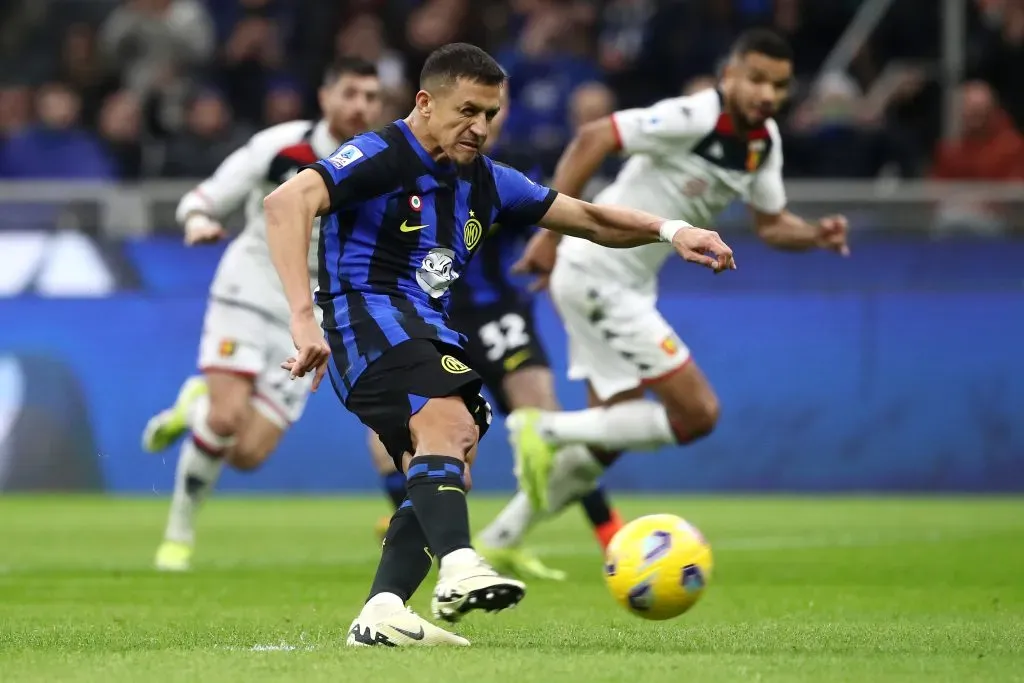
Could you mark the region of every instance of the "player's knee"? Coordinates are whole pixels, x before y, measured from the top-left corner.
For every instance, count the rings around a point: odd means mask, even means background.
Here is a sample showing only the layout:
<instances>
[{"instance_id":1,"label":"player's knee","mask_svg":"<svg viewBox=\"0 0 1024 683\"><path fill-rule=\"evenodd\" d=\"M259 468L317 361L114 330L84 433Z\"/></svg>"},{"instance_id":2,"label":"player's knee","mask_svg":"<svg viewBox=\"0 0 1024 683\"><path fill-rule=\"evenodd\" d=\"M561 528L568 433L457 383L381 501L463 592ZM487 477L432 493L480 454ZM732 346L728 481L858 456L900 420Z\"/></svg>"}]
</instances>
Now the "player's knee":
<instances>
[{"instance_id":1,"label":"player's knee","mask_svg":"<svg viewBox=\"0 0 1024 683\"><path fill-rule=\"evenodd\" d=\"M720 413L720 405L717 397L712 391L698 396L689 397L685 404L674 409L669 409L669 416L673 431L679 443L688 443L710 435L716 427Z\"/></svg>"},{"instance_id":2,"label":"player's knee","mask_svg":"<svg viewBox=\"0 0 1024 683\"><path fill-rule=\"evenodd\" d=\"M433 399L410 421L410 427L414 440L417 454L428 454L450 455L465 459L478 440L479 430L474 419L461 400Z\"/></svg>"},{"instance_id":3,"label":"player's knee","mask_svg":"<svg viewBox=\"0 0 1024 683\"><path fill-rule=\"evenodd\" d=\"M241 471L249 472L254 471L261 467L266 461L270 454L270 449L259 445L239 443L230 451L229 462L234 468Z\"/></svg>"},{"instance_id":4,"label":"player's knee","mask_svg":"<svg viewBox=\"0 0 1024 683\"><path fill-rule=\"evenodd\" d=\"M221 436L228 437L237 435L241 430L247 417L248 407L244 404L236 405L229 402L211 402L207 418L207 425L213 432Z\"/></svg>"}]
</instances>

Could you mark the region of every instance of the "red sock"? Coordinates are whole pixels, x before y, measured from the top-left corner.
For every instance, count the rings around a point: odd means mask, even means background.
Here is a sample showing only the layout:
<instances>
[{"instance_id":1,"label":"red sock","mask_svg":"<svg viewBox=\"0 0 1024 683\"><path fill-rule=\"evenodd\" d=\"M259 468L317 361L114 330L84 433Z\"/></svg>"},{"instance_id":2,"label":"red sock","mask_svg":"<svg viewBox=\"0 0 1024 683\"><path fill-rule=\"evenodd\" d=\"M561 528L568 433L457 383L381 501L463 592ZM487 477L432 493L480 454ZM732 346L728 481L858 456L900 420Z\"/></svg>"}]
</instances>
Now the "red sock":
<instances>
[{"instance_id":1,"label":"red sock","mask_svg":"<svg viewBox=\"0 0 1024 683\"><path fill-rule=\"evenodd\" d=\"M595 533L603 551L606 548L614 536L624 525L622 520L617 510L612 510L610 517L607 521L595 527Z\"/></svg>"}]
</instances>

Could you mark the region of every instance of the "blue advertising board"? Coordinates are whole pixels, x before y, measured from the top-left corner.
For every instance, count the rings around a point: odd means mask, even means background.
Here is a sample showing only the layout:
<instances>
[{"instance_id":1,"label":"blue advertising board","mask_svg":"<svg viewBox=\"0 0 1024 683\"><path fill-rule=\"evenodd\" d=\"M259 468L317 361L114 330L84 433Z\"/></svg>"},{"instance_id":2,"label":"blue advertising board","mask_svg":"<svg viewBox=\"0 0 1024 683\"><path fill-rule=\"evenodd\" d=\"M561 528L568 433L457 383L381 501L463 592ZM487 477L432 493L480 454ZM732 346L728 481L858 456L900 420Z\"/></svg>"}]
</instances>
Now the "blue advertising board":
<instances>
[{"instance_id":1,"label":"blue advertising board","mask_svg":"<svg viewBox=\"0 0 1024 683\"><path fill-rule=\"evenodd\" d=\"M653 491L1024 491L1024 245L1009 240L994 251L984 243L889 241L861 244L848 261L828 255L782 255L741 239L736 245L740 271L717 277L677 263L667 268L659 307L690 347L722 399L722 418L714 435L694 446L633 455L618 462L606 479L616 489ZM52 298L28 295L0 299L0 481L30 451L55 454L55 460L20 465L26 471L82 468L81 487L139 493L169 490L176 454L143 455L138 442L146 419L173 400L180 382L193 371L207 288L219 249L187 250L172 241L148 240L126 245L125 257L138 270L140 289L91 298ZM304 418L286 435L277 454L257 474L226 474L223 489L271 491L373 490L377 484L365 445L364 430L326 386L309 403ZM483 443L473 478L478 490L513 488L511 457L500 420ZM565 380L565 338L556 315L543 297L538 308L539 325L555 365L558 394L567 407L583 407L583 387Z\"/></svg>"}]
</instances>

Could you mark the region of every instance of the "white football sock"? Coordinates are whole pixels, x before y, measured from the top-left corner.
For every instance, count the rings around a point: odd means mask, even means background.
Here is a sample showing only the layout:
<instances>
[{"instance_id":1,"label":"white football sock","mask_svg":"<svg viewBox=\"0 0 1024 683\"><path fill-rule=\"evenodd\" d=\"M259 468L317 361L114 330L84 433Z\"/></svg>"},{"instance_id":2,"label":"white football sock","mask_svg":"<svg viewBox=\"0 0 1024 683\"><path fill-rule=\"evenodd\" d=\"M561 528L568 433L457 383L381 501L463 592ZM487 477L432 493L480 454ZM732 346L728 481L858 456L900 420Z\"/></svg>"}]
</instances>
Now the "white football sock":
<instances>
[{"instance_id":1,"label":"white football sock","mask_svg":"<svg viewBox=\"0 0 1024 683\"><path fill-rule=\"evenodd\" d=\"M533 511L528 498L524 492L518 491L492 522L479 534L479 539L482 545L492 548L509 548L517 546L536 520L537 514Z\"/></svg>"},{"instance_id":2,"label":"white football sock","mask_svg":"<svg viewBox=\"0 0 1024 683\"><path fill-rule=\"evenodd\" d=\"M222 437L211 430L206 421L209 411L209 398L204 396L199 399L192 415L192 435L187 436L182 444L176 469L175 484L168 521L165 531L165 539L191 545L194 541L194 520L199 508L214 487L223 467L223 457L214 457L196 443L199 441L219 454L235 443L235 437Z\"/></svg>"},{"instance_id":3,"label":"white football sock","mask_svg":"<svg viewBox=\"0 0 1024 683\"><path fill-rule=\"evenodd\" d=\"M558 445L581 444L612 451L625 450L652 450L665 445L675 444L676 440L665 408L658 402L640 399L617 404L607 407L582 410L544 413L537 426L545 438Z\"/></svg>"},{"instance_id":4,"label":"white football sock","mask_svg":"<svg viewBox=\"0 0 1024 683\"><path fill-rule=\"evenodd\" d=\"M595 488L604 468L585 446L576 444L560 449L556 455L549 481L549 505L551 512L547 513L533 510L525 493L519 490L498 515L479 536L481 544L493 548L510 548L518 546L529 530L537 523L548 517L559 513Z\"/></svg>"},{"instance_id":5,"label":"white football sock","mask_svg":"<svg viewBox=\"0 0 1024 683\"><path fill-rule=\"evenodd\" d=\"M605 468L593 455L588 447L582 444L573 444L561 448L556 454L549 479L548 492L549 510L553 513L559 512L596 488Z\"/></svg>"}]
</instances>

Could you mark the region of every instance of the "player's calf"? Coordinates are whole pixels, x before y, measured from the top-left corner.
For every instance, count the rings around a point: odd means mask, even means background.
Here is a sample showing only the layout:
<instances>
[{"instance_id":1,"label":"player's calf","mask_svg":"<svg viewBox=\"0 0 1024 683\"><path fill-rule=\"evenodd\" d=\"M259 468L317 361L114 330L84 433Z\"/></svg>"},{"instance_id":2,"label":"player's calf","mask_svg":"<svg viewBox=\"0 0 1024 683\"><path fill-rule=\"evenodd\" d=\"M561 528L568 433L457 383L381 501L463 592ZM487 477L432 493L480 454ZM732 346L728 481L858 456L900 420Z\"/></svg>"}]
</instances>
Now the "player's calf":
<instances>
[{"instance_id":1,"label":"player's calf","mask_svg":"<svg viewBox=\"0 0 1024 683\"><path fill-rule=\"evenodd\" d=\"M253 471L259 468L269 457L274 451L284 433L286 425L282 425L277 418L270 418L257 408L251 411L251 415L240 432L237 441L227 454L228 461L231 466L242 471Z\"/></svg>"},{"instance_id":2,"label":"player's calf","mask_svg":"<svg viewBox=\"0 0 1024 683\"><path fill-rule=\"evenodd\" d=\"M720 408L719 401L712 387L697 365L691 361L678 371L658 381L651 383L650 387L659 398L666 412L675 442L682 444L690 443L711 434L719 420Z\"/></svg>"}]
</instances>

